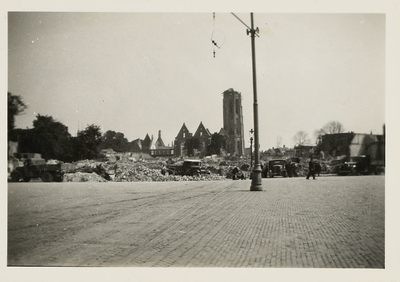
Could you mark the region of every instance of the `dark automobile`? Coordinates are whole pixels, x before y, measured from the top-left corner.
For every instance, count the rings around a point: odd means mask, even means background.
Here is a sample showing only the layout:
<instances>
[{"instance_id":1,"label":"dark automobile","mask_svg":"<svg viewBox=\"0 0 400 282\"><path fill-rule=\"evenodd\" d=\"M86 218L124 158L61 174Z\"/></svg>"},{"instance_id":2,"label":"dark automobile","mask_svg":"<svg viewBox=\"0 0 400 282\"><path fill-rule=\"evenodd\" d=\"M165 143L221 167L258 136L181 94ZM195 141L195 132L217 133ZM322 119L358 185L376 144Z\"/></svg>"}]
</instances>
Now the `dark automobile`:
<instances>
[{"instance_id":1,"label":"dark automobile","mask_svg":"<svg viewBox=\"0 0 400 282\"><path fill-rule=\"evenodd\" d=\"M274 178L272 177L277 176L287 177L286 162L285 160L281 159L276 159L278 160L273 160L269 161L268 170L269 168L269 174L270 178Z\"/></svg>"},{"instance_id":2,"label":"dark automobile","mask_svg":"<svg viewBox=\"0 0 400 282\"><path fill-rule=\"evenodd\" d=\"M178 163L169 165L167 168L163 168L162 172L164 175L167 171L170 174L175 175L179 175L184 176L182 175L195 176L199 176L202 174L210 174L210 171L206 170L207 169L202 168L202 165L201 160L187 159L189 160L184 160L183 163Z\"/></svg>"},{"instance_id":3,"label":"dark automobile","mask_svg":"<svg viewBox=\"0 0 400 282\"><path fill-rule=\"evenodd\" d=\"M368 160L366 156L355 156L350 158L350 161L342 163L339 167L338 174L339 175L351 175L368 174Z\"/></svg>"},{"instance_id":4,"label":"dark automobile","mask_svg":"<svg viewBox=\"0 0 400 282\"><path fill-rule=\"evenodd\" d=\"M344 161L343 159L337 159L339 160L335 160L329 161L331 162L327 164L327 173L332 174L338 174L340 167L343 165Z\"/></svg>"},{"instance_id":5,"label":"dark automobile","mask_svg":"<svg viewBox=\"0 0 400 282\"><path fill-rule=\"evenodd\" d=\"M24 167L16 167L11 173L11 182L17 182L21 180L28 182L32 179L41 178L43 182L50 182L54 181L61 182L63 179L63 172L61 169L61 162L57 162L53 164L51 163L46 163L45 159L39 158L29 158L24 161Z\"/></svg>"}]
</instances>

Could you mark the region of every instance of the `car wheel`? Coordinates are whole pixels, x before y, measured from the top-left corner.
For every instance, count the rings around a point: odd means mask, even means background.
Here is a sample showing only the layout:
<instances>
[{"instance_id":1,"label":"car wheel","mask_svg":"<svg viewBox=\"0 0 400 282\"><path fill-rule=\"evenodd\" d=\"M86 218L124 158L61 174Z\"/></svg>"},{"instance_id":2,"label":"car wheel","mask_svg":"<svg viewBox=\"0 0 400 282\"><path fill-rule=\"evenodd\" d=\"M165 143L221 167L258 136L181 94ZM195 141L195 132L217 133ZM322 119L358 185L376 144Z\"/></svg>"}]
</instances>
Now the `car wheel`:
<instances>
[{"instance_id":1,"label":"car wheel","mask_svg":"<svg viewBox=\"0 0 400 282\"><path fill-rule=\"evenodd\" d=\"M42 181L45 182L50 182L54 179L53 178L52 174L48 172L44 172L41 177Z\"/></svg>"},{"instance_id":2,"label":"car wheel","mask_svg":"<svg viewBox=\"0 0 400 282\"><path fill-rule=\"evenodd\" d=\"M63 180L63 176L60 176L56 178L55 181L58 182L62 182Z\"/></svg>"},{"instance_id":3,"label":"car wheel","mask_svg":"<svg viewBox=\"0 0 400 282\"><path fill-rule=\"evenodd\" d=\"M22 174L20 172L16 171L15 171L11 173L11 181L14 182L20 182L18 181L22 178Z\"/></svg>"}]
</instances>

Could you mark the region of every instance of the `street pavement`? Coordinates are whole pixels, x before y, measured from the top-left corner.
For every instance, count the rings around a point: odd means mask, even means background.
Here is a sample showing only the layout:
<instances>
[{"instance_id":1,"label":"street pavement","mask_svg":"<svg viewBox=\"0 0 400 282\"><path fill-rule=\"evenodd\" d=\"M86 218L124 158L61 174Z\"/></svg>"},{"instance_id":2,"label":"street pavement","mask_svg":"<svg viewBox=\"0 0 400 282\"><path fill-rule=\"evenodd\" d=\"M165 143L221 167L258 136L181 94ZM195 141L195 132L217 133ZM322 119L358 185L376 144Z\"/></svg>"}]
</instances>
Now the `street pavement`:
<instances>
[{"instance_id":1,"label":"street pavement","mask_svg":"<svg viewBox=\"0 0 400 282\"><path fill-rule=\"evenodd\" d=\"M262 179L263 191L250 191L250 180L201 181L197 182L119 183L114 182L102 183L8 183L8 266L120 266L155 267L212 267L257 268L385 268L385 176L373 176L323 177L315 180L302 178L284 178Z\"/></svg>"}]
</instances>

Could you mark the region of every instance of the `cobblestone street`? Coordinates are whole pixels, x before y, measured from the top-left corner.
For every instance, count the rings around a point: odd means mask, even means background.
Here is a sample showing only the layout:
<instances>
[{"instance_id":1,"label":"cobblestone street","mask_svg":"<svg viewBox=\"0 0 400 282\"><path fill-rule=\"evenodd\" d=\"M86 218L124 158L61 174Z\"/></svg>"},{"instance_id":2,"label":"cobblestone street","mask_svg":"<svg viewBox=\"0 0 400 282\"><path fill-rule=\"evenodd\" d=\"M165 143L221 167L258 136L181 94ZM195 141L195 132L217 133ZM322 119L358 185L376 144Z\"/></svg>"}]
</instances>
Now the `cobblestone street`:
<instances>
[{"instance_id":1,"label":"cobblestone street","mask_svg":"<svg viewBox=\"0 0 400 282\"><path fill-rule=\"evenodd\" d=\"M263 192L249 192L250 181L180 182L148 183L32 183L8 184L8 264L12 266L126 266L159 267L322 268L374 268L383 269L385 265L385 198L384 176L366 176L362 177L320 177L315 181L302 178L282 179L283 178L263 179Z\"/></svg>"}]
</instances>

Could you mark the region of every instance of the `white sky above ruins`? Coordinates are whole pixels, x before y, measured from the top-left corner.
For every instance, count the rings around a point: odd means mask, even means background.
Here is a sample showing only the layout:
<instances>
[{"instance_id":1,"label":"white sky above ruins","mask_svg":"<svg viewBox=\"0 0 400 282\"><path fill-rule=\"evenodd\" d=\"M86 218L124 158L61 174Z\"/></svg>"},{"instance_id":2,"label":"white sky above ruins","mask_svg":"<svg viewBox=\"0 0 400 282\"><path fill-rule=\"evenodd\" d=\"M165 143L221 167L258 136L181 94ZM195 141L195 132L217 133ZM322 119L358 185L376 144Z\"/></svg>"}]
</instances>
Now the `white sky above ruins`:
<instances>
[{"instance_id":1,"label":"white sky above ruins","mask_svg":"<svg viewBox=\"0 0 400 282\"><path fill-rule=\"evenodd\" d=\"M249 11L254 11L255 26L260 28L260 37L256 39L257 74L260 120L260 139L261 151L274 146L279 135L282 139L282 145L292 146L295 133L301 129L310 135L328 121L335 120L342 122L346 129L359 133L382 133L382 125L386 122L388 135L385 183L387 196L385 205L387 228L385 244L387 246L385 272L352 272L335 270L335 276L311 269L306 274L290 268L278 273L273 269L255 273L249 269L238 272L210 270L205 271L189 269L189 273L197 279L204 276L214 281L226 276L233 281L241 281L244 277L259 280L271 273L275 277L295 277L305 281L320 276L325 280L370 280L391 281L399 275L397 265L399 249L397 236L398 193L397 180L393 178L399 156L398 150L392 149L399 143L397 130L398 126L400 59L400 20L397 0L370 1L339 0L331 1L288 0L282 1L255 0L247 1L205 1L169 0L133 1L121 1L65 0L54 1L40 0L3 0L1 6L3 14L3 89L21 96L30 106L25 115L17 117L16 124L20 128L31 127L36 114L50 115L67 126L73 136L78 129L93 123L101 126L104 132L109 129L124 133L129 140L143 138L147 132L156 138L160 129L165 143L171 143L184 121L193 134L201 120L212 133L222 128L222 92L231 87L243 94L244 126L246 133L253 127L252 102L251 46L245 27L228 12L233 11L250 26ZM7 11L73 11L134 12L125 14L99 13L23 13L8 17ZM144 277L158 281L159 277L186 280L188 275L172 275L151 269ZM212 11L216 11L215 32L216 40L224 40L223 46L216 51L216 58L212 57L211 35L213 31ZM72 277L44 271L41 275L68 281ZM105 272L95 275L98 281L110 274L120 278L123 270L119 269L114 273ZM133 270L127 269L123 274L131 279ZM4 102L3 121L6 125L6 107ZM5 207L7 199L7 189L3 189ZM25 271L19 275L21 281L27 276Z\"/></svg>"},{"instance_id":2,"label":"white sky above ruins","mask_svg":"<svg viewBox=\"0 0 400 282\"><path fill-rule=\"evenodd\" d=\"M253 126L253 96L250 37L246 35L246 27L230 13L216 13L214 22L212 13L65 13L21 12L8 14L8 91L21 97L29 106L24 115L16 117L16 126L22 128L31 127L36 114L49 115L66 125L73 136L90 124L100 125L103 133L107 130L122 132L129 141L151 135L155 138L161 129L164 144L171 144L184 122L193 134L201 121L211 133L218 132L223 125L222 104L222 92L230 88L242 93L246 147L250 146L248 132ZM254 25L260 29L260 37L256 37L257 84L261 151L275 146L279 136L282 141L281 145L293 146L293 136L302 129L312 138L315 130L332 120L341 122L348 132L381 134L385 118L385 14L344 14L286 14L254 13ZM235 13L249 26L250 13ZM213 57L212 37L221 46Z\"/></svg>"}]
</instances>

